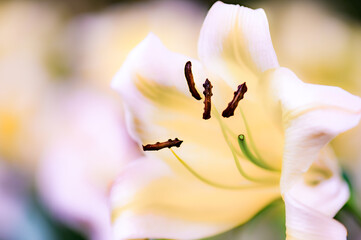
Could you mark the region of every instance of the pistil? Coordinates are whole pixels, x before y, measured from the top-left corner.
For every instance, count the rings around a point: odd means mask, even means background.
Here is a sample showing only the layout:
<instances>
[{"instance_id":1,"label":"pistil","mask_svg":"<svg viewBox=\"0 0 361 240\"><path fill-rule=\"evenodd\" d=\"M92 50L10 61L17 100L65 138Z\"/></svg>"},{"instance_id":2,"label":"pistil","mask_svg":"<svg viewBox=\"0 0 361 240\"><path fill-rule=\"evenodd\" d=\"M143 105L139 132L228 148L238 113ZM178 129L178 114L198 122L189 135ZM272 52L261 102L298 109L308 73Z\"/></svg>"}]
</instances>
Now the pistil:
<instances>
[{"instance_id":1,"label":"pistil","mask_svg":"<svg viewBox=\"0 0 361 240\"><path fill-rule=\"evenodd\" d=\"M259 167L264 169L272 171L276 171L278 172L279 170L274 168L270 166L265 162L261 159L259 159L253 155L248 146L246 142L245 137L243 134L240 134L237 139L238 141L239 146L242 152L246 157L249 160Z\"/></svg>"}]
</instances>

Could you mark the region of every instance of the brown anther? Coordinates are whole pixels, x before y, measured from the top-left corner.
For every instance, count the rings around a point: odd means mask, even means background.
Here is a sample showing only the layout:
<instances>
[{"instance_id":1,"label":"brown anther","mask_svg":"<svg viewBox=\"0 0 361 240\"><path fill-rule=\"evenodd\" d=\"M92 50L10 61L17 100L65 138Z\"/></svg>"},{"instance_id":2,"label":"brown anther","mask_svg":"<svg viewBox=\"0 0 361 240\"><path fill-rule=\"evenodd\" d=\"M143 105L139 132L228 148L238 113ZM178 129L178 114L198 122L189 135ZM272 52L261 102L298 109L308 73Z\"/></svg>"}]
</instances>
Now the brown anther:
<instances>
[{"instance_id":1,"label":"brown anther","mask_svg":"<svg viewBox=\"0 0 361 240\"><path fill-rule=\"evenodd\" d=\"M234 96L232 100L228 105L226 109L222 112L222 116L227 118L234 115L234 112L237 107L240 100L243 99L244 95L247 91L247 87L245 81L243 84L239 85L237 90L238 91L234 92Z\"/></svg>"},{"instance_id":2,"label":"brown anther","mask_svg":"<svg viewBox=\"0 0 361 240\"><path fill-rule=\"evenodd\" d=\"M195 87L195 85L192 70L192 65L190 61L188 61L185 65L185 70L184 68L185 75L189 89L189 90L194 98L198 100L202 99Z\"/></svg>"},{"instance_id":3,"label":"brown anther","mask_svg":"<svg viewBox=\"0 0 361 240\"><path fill-rule=\"evenodd\" d=\"M157 151L164 148L179 147L182 143L184 141L177 139L179 138L175 138L174 140L169 139L168 141L162 142L158 142L154 144L149 144L141 146L143 147L143 151Z\"/></svg>"},{"instance_id":4,"label":"brown anther","mask_svg":"<svg viewBox=\"0 0 361 240\"><path fill-rule=\"evenodd\" d=\"M204 104L203 120L204 119L209 119L211 116L211 102L212 90L213 87L211 83L207 78L205 82L203 85L204 89L203 93L205 97Z\"/></svg>"}]
</instances>

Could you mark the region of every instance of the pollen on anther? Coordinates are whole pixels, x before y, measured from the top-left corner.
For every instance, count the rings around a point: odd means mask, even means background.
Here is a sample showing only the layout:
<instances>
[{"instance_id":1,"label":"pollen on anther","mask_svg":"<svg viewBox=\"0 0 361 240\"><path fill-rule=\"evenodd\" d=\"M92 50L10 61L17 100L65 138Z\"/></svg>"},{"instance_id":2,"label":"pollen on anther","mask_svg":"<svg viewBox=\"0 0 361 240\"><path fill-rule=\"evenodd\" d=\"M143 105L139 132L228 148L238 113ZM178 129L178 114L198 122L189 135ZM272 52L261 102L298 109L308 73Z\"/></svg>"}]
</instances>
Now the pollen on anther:
<instances>
[{"instance_id":1,"label":"pollen on anther","mask_svg":"<svg viewBox=\"0 0 361 240\"><path fill-rule=\"evenodd\" d=\"M239 85L237 91L234 92L234 96L232 100L228 105L226 109L222 112L222 116L227 118L234 115L234 112L237 107L240 100L244 98L244 95L247 91L247 87L245 81L243 84Z\"/></svg>"},{"instance_id":2,"label":"pollen on anther","mask_svg":"<svg viewBox=\"0 0 361 240\"><path fill-rule=\"evenodd\" d=\"M190 61L188 61L185 65L184 71L188 86L189 90L194 98L200 101L201 97L197 90L195 86L192 70L192 65Z\"/></svg>"},{"instance_id":3,"label":"pollen on anther","mask_svg":"<svg viewBox=\"0 0 361 240\"><path fill-rule=\"evenodd\" d=\"M143 145L143 151L157 151L164 148L179 147L181 145L183 141L178 139L178 138L173 139L175 140L169 139L167 140L169 141L161 142L156 142L155 144L151 144Z\"/></svg>"},{"instance_id":4,"label":"pollen on anther","mask_svg":"<svg viewBox=\"0 0 361 240\"><path fill-rule=\"evenodd\" d=\"M211 83L207 78L205 82L203 85L204 89L203 93L205 97L204 102L204 106L203 119L209 119L211 116L211 102L212 90L213 87Z\"/></svg>"}]
</instances>

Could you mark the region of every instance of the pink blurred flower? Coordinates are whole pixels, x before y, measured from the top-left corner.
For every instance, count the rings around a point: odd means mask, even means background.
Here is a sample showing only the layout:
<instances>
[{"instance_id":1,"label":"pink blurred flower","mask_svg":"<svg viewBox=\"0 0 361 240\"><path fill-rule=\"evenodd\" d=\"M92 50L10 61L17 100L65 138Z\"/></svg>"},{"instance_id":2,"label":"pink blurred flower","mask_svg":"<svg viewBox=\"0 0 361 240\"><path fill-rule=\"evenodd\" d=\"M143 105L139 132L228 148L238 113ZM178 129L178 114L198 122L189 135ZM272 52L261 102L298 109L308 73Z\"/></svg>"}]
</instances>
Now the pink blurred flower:
<instances>
[{"instance_id":1,"label":"pink blurred flower","mask_svg":"<svg viewBox=\"0 0 361 240\"><path fill-rule=\"evenodd\" d=\"M47 119L49 134L48 144L46 144L47 150L42 160L38 175L38 186L43 200L55 217L84 232L92 239L97 240L112 239L112 235L107 198L108 189L112 181L126 163L137 157L136 147L130 139L125 130L121 107L109 96L83 88L75 90L63 92L54 104L49 105L54 109L51 116L52 120Z\"/></svg>"}]
</instances>

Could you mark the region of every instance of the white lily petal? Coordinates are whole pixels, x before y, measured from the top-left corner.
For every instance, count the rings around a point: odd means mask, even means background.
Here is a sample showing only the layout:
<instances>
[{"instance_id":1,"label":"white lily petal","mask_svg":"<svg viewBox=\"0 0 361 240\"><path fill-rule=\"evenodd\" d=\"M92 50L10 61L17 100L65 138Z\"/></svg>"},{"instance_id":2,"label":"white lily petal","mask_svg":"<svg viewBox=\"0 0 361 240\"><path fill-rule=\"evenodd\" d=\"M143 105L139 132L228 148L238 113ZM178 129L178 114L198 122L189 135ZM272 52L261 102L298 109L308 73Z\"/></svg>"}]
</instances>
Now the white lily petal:
<instances>
[{"instance_id":1,"label":"white lily petal","mask_svg":"<svg viewBox=\"0 0 361 240\"><path fill-rule=\"evenodd\" d=\"M286 195L284 199L286 204L286 210L287 214L286 218L287 224L286 223L287 231L287 240L322 240L326 239L331 240L346 240L347 232L344 226L335 220L327 217L319 213L314 209L309 209L299 201L295 198L289 197Z\"/></svg>"},{"instance_id":2,"label":"white lily petal","mask_svg":"<svg viewBox=\"0 0 361 240\"><path fill-rule=\"evenodd\" d=\"M174 171L165 163L156 159L145 157L130 163L114 184L110 194L113 224L116 238L124 238L128 239L141 238L196 239L213 235L230 229L246 221L253 216L261 209L279 196L279 190L277 186L236 190L224 190L209 186L204 184L197 179L188 179L184 177L184 173L178 173Z\"/></svg>"},{"instance_id":3,"label":"white lily petal","mask_svg":"<svg viewBox=\"0 0 361 240\"><path fill-rule=\"evenodd\" d=\"M184 67L186 62L191 60L194 79L199 93L201 93L202 85L202 80L204 83L205 76L199 72L200 65L197 61L182 55L174 53L166 49L158 38L153 34L149 34L146 39L141 42L130 54L125 62L114 78L111 86L118 91L123 99L126 106L126 114L128 129L131 135L137 142L142 143L136 129L134 122L134 117L141 119L147 119L149 115L152 115L157 108L154 103L145 96L148 90L158 98L159 94L152 92L152 89L158 90L167 93L160 87L168 88L168 90L176 91L183 94L196 102L196 100L192 98L188 88L184 74ZM163 133L165 129L155 128L153 125L149 124L148 130L153 132L154 137L162 135L154 133ZM149 90L147 85L155 86ZM149 132L143 135L152 136ZM148 125L144 125L142 128L146 129ZM138 88L142 88L143 92ZM159 96L165 98L164 95Z\"/></svg>"},{"instance_id":4,"label":"white lily petal","mask_svg":"<svg viewBox=\"0 0 361 240\"><path fill-rule=\"evenodd\" d=\"M289 191L292 196L302 202L303 204L320 212L326 216L333 217L347 201L349 197L349 192L347 184L342 181L339 177L334 176L330 179L315 186L309 186L305 184L298 183Z\"/></svg>"},{"instance_id":5,"label":"white lily petal","mask_svg":"<svg viewBox=\"0 0 361 240\"><path fill-rule=\"evenodd\" d=\"M325 215L331 217L335 216L341 207L345 204L349 197L349 190L347 184L342 180L341 173L336 156L330 146L327 146L322 149L316 162L314 162L308 172L303 176L303 180L298 181L294 187L290 189L289 193L297 199L302 200L302 203L321 212ZM332 201L328 200L332 198Z\"/></svg>"},{"instance_id":6,"label":"white lily petal","mask_svg":"<svg viewBox=\"0 0 361 240\"><path fill-rule=\"evenodd\" d=\"M337 87L325 86L302 83L293 72L286 68L279 68L270 72L267 77L271 86L269 91L274 96L276 105L281 107L283 120L285 128L285 142L283 160L283 165L281 183L281 191L284 192L292 186L309 168L314 161L319 157L320 151L328 142L338 134L347 130L357 125L361 116L361 99Z\"/></svg>"},{"instance_id":7,"label":"white lily petal","mask_svg":"<svg viewBox=\"0 0 361 240\"><path fill-rule=\"evenodd\" d=\"M347 184L337 175L334 175L333 177L315 186L306 185L303 180L298 181L284 196L284 200L286 205L286 216L287 240L322 240L326 239L335 240L346 240L347 232L343 225L332 218L346 202L349 196L349 192Z\"/></svg>"},{"instance_id":8,"label":"white lily petal","mask_svg":"<svg viewBox=\"0 0 361 240\"><path fill-rule=\"evenodd\" d=\"M259 73L279 66L275 52L271 40L267 18L263 9L259 9L255 10L237 5L229 5L221 2L217 2L210 9L202 27L198 44L198 52L201 62L205 64L206 68L211 72L225 80L234 88L242 81L251 79L254 73Z\"/></svg>"},{"instance_id":9,"label":"white lily petal","mask_svg":"<svg viewBox=\"0 0 361 240\"><path fill-rule=\"evenodd\" d=\"M146 77L150 80L160 85L175 87L181 92L186 94L190 94L185 80L184 69L185 64L188 60L192 62L192 70L196 86L199 89L203 89L202 85L205 79L205 75L201 71L201 64L196 60L191 58L168 50L157 36L152 33L150 33L128 56L126 60L118 72L113 79L112 83L112 87L118 91L121 95L121 96L127 100L131 98L134 100L138 98L129 93L129 91L134 89L134 78L141 77ZM127 88L131 86L131 90Z\"/></svg>"}]
</instances>

